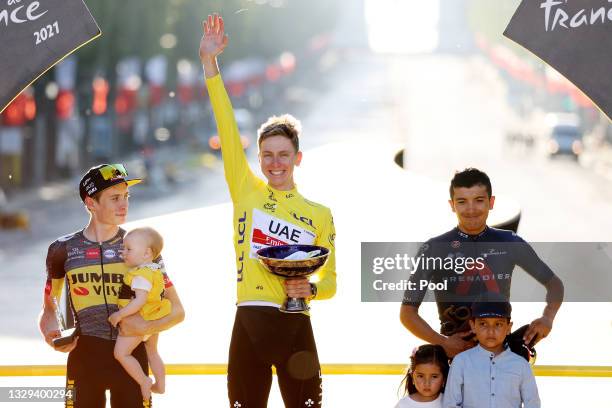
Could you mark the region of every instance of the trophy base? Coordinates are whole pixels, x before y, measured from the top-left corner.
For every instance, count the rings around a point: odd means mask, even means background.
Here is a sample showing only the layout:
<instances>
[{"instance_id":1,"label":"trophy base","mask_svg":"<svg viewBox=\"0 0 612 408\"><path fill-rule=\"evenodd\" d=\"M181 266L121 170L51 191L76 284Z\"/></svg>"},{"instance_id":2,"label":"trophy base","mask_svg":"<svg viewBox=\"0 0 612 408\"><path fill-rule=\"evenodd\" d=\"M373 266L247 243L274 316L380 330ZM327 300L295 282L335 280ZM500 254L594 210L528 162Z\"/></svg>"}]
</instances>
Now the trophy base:
<instances>
[{"instance_id":1,"label":"trophy base","mask_svg":"<svg viewBox=\"0 0 612 408\"><path fill-rule=\"evenodd\" d=\"M311 309L306 302L305 298L292 298L288 297L283 304L279 309L282 313L302 313Z\"/></svg>"},{"instance_id":2,"label":"trophy base","mask_svg":"<svg viewBox=\"0 0 612 408\"><path fill-rule=\"evenodd\" d=\"M77 335L78 335L76 328L70 328L72 329L62 330L61 332L61 336L53 339L52 342L55 347L60 347L72 343Z\"/></svg>"}]
</instances>

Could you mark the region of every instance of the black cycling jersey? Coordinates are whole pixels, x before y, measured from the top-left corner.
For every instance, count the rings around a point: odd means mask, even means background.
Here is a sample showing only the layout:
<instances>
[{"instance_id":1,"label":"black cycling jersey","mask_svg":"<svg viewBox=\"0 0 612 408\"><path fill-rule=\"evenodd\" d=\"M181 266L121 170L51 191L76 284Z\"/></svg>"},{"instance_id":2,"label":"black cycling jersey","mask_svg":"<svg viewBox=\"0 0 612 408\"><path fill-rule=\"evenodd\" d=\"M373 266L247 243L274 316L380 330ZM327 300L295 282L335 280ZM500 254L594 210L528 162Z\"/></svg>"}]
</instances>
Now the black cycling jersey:
<instances>
[{"instance_id":1,"label":"black cycling jersey","mask_svg":"<svg viewBox=\"0 0 612 408\"><path fill-rule=\"evenodd\" d=\"M540 283L546 285L554 275L550 268L542 261L530 245L514 232L487 227L484 231L474 236L466 234L457 228L431 239L422 245L417 256L421 258L421 263L409 280L415 284L414 289L405 290L403 305L419 306L423 300L428 288L422 288L421 280L447 286L443 289L434 291L441 324L441 333L447 335L468 329L467 322L470 315L470 305L485 293L496 293L509 301L512 276L515 266L519 266Z\"/></svg>"}]
</instances>

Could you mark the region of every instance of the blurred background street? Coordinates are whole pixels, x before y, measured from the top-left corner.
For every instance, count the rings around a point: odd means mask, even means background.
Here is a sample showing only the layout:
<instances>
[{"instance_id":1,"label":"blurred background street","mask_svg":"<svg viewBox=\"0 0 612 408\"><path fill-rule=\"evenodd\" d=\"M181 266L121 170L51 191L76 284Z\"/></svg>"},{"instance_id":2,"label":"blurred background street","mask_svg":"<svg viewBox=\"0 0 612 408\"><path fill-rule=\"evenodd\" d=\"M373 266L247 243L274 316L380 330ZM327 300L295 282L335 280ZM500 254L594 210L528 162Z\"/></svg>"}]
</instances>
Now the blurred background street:
<instances>
[{"instance_id":1,"label":"blurred background street","mask_svg":"<svg viewBox=\"0 0 612 408\"><path fill-rule=\"evenodd\" d=\"M500 35L519 1L451 0L428 1L354 0L296 2L287 0L228 1L162 0L117 2L86 1L105 34L43 77L2 114L0 133L0 263L0 308L2 317L0 365L63 364L66 356L50 350L36 329L44 285L46 248L54 239L83 227L88 220L75 188L83 171L98 162L125 163L130 174L146 177L146 184L131 189L129 225L152 225L168 238L164 254L170 276L186 306L187 321L160 336L160 352L167 363L225 363L234 311L235 291L231 207L215 137L216 129L197 62L200 22L210 12L219 11L226 21L231 44L221 57L222 73L232 99L251 164L257 170L256 127L271 114L289 112L302 120L304 159L295 177L302 194L332 208L337 230L338 293L332 300L313 303L312 320L322 363L407 363L412 348L420 343L400 325L398 304L360 302L360 243L370 241L421 241L450 229L455 224L447 203L448 185L454 171L473 166L488 172L500 201L499 220L520 212L519 234L527 240L545 242L612 241L612 124L583 94L542 62ZM550 337L538 345L538 364L612 365L612 354L606 351L612 339L611 303L574 303L563 305ZM324 406L332 407L393 406L401 376L325 376ZM612 397L601 391L612 379L537 378L544 407L610 407ZM156 407L178 406L191 395L204 402L203 406L225 406L226 382L223 376L170 376L166 395L156 398ZM62 377L0 378L0 386L62 385ZM513 317L519 326L539 316L543 304L517 303ZM437 321L434 304L422 306L429 321ZM269 406L283 406L274 384Z\"/></svg>"}]
</instances>

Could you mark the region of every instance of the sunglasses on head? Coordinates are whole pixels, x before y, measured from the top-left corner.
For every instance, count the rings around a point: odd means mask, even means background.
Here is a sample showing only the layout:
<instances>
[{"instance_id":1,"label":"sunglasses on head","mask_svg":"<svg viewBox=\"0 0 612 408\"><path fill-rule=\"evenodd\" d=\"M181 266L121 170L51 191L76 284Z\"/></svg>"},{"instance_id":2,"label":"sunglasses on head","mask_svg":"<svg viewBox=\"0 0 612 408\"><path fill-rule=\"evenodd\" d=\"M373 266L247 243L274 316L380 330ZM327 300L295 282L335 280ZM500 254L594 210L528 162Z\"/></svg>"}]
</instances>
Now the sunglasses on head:
<instances>
[{"instance_id":1,"label":"sunglasses on head","mask_svg":"<svg viewBox=\"0 0 612 408\"><path fill-rule=\"evenodd\" d=\"M111 164L103 166L99 169L100 173L105 180L111 180L119 178L125 178L128 174L125 168L122 164Z\"/></svg>"}]
</instances>

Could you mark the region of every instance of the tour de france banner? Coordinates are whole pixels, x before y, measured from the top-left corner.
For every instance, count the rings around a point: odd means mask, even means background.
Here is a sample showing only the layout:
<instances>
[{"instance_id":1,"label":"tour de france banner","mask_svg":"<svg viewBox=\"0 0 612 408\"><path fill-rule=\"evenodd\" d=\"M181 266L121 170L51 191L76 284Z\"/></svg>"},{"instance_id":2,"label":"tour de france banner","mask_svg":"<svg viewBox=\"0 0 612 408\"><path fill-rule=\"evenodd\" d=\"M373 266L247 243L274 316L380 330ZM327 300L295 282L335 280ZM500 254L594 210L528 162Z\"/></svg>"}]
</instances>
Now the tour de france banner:
<instances>
[{"instance_id":1,"label":"tour de france banner","mask_svg":"<svg viewBox=\"0 0 612 408\"><path fill-rule=\"evenodd\" d=\"M544 302L546 298L546 285L554 274L560 279L564 287L563 301L576 302L612 302L612 243L588 242L527 243L521 240L520 242L429 242L425 243L407 242L361 242L361 301L366 302L403 302L416 305L425 302L472 303L485 293L496 293L513 302Z\"/></svg>"},{"instance_id":2,"label":"tour de france banner","mask_svg":"<svg viewBox=\"0 0 612 408\"><path fill-rule=\"evenodd\" d=\"M0 0L0 111L3 111L10 102L30 84L65 57L101 34L100 29L86 6L82 0Z\"/></svg>"},{"instance_id":3,"label":"tour de france banner","mask_svg":"<svg viewBox=\"0 0 612 408\"><path fill-rule=\"evenodd\" d=\"M554 68L584 92L608 117L612 119L612 3L608 0L523 0L505 30L504 35L527 49Z\"/></svg>"}]
</instances>

